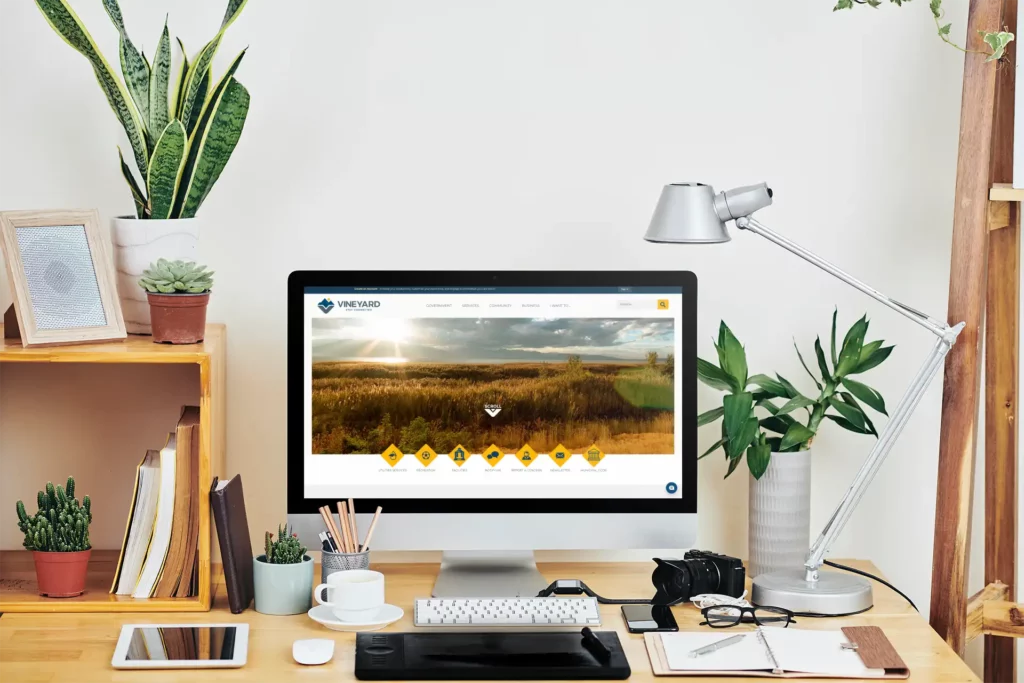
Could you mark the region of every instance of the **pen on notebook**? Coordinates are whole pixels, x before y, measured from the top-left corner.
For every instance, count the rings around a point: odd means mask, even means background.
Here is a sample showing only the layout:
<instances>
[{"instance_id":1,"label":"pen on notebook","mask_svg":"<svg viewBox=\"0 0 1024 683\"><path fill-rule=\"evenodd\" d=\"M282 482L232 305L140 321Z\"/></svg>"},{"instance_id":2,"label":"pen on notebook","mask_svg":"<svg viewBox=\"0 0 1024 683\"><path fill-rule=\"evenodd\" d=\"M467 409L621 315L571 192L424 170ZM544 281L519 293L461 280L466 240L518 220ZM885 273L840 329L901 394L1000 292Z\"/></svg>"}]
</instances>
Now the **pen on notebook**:
<instances>
[{"instance_id":1,"label":"pen on notebook","mask_svg":"<svg viewBox=\"0 0 1024 683\"><path fill-rule=\"evenodd\" d=\"M712 653L716 651L734 644L738 643L744 639L744 634L740 634L710 644L694 650L689 653L689 657L693 658Z\"/></svg>"}]
</instances>

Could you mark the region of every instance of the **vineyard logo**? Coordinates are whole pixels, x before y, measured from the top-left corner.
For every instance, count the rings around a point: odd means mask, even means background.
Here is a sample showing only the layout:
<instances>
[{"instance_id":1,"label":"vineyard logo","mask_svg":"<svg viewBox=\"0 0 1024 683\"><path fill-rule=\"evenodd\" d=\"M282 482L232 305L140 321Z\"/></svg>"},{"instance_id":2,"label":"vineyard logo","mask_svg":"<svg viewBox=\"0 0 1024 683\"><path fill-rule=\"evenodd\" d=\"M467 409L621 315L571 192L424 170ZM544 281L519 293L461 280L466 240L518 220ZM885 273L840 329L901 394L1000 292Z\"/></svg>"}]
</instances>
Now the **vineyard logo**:
<instances>
[{"instance_id":1,"label":"vineyard logo","mask_svg":"<svg viewBox=\"0 0 1024 683\"><path fill-rule=\"evenodd\" d=\"M496 404L484 404L484 411L492 418L497 416L501 411L501 406Z\"/></svg>"},{"instance_id":2,"label":"vineyard logo","mask_svg":"<svg viewBox=\"0 0 1024 683\"><path fill-rule=\"evenodd\" d=\"M329 298L325 297L317 305L320 310L325 314L328 314L335 306L333 302Z\"/></svg>"}]
</instances>

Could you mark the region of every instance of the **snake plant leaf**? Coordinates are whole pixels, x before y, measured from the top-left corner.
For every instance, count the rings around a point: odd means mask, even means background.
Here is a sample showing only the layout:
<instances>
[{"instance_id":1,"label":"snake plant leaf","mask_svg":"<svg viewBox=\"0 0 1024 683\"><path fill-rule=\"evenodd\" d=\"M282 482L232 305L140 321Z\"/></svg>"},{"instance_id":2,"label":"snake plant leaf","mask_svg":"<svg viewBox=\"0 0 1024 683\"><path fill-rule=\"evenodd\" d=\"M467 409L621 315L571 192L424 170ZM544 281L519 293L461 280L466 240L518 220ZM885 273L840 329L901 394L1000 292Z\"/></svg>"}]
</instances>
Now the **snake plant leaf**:
<instances>
[{"instance_id":1,"label":"snake plant leaf","mask_svg":"<svg viewBox=\"0 0 1024 683\"><path fill-rule=\"evenodd\" d=\"M700 427L715 421L724 415L724 407L719 407L714 409L713 409L699 415L697 419L697 426Z\"/></svg>"},{"instance_id":2,"label":"snake plant leaf","mask_svg":"<svg viewBox=\"0 0 1024 683\"><path fill-rule=\"evenodd\" d=\"M806 443L816 433L803 424L794 422L787 430L782 439L780 445L780 449L784 451L789 448Z\"/></svg>"},{"instance_id":3,"label":"snake plant leaf","mask_svg":"<svg viewBox=\"0 0 1024 683\"><path fill-rule=\"evenodd\" d=\"M179 214L182 218L193 217L224 169L242 133L250 102L249 92L230 74L226 83L218 89L203 115L190 144L188 156L180 185L178 200L184 199Z\"/></svg>"},{"instance_id":4,"label":"snake plant leaf","mask_svg":"<svg viewBox=\"0 0 1024 683\"><path fill-rule=\"evenodd\" d=\"M145 59L129 38L117 0L103 0L103 6L119 34L119 49L121 70L130 93L145 124L149 119L150 79L150 68ZM154 129L149 129L151 134L155 134Z\"/></svg>"},{"instance_id":5,"label":"snake plant leaf","mask_svg":"<svg viewBox=\"0 0 1024 683\"><path fill-rule=\"evenodd\" d=\"M842 383L844 387L848 389L851 394L868 405L868 406L881 413L887 416L884 399L878 391L866 385L848 378L843 378Z\"/></svg>"},{"instance_id":6,"label":"snake plant leaf","mask_svg":"<svg viewBox=\"0 0 1024 683\"><path fill-rule=\"evenodd\" d=\"M803 357L794 338L793 344L801 364L816 386L819 390L823 388L821 384L809 368Z\"/></svg>"},{"instance_id":7,"label":"snake plant leaf","mask_svg":"<svg viewBox=\"0 0 1024 683\"><path fill-rule=\"evenodd\" d=\"M89 60L99 83L110 105L124 128L133 150L137 166L141 172L148 168L148 151L145 135L145 129L137 111L130 101L130 96L105 59L79 18L70 7L65 0L36 0L37 5L50 25L66 42Z\"/></svg>"},{"instance_id":8,"label":"snake plant leaf","mask_svg":"<svg viewBox=\"0 0 1024 683\"><path fill-rule=\"evenodd\" d=\"M124 160L120 147L118 148L121 170L130 188L136 209L136 214L139 219L149 218L146 198L137 183L131 170Z\"/></svg>"},{"instance_id":9,"label":"snake plant leaf","mask_svg":"<svg viewBox=\"0 0 1024 683\"><path fill-rule=\"evenodd\" d=\"M697 362L697 366L698 378L704 383L710 387L724 391L736 391L740 388L735 384L734 380L723 371L712 363L708 361L698 357Z\"/></svg>"},{"instance_id":10,"label":"snake plant leaf","mask_svg":"<svg viewBox=\"0 0 1024 683\"><path fill-rule=\"evenodd\" d=\"M151 73L149 84L149 130L155 134L156 131L164 131L170 120L168 101L168 89L170 76L171 60L170 39L166 18L163 31L158 42Z\"/></svg>"},{"instance_id":11,"label":"snake plant leaf","mask_svg":"<svg viewBox=\"0 0 1024 683\"><path fill-rule=\"evenodd\" d=\"M768 444L765 435L761 434L759 438L747 449L746 458L749 470L755 479L760 479L767 469L771 456L771 448Z\"/></svg>"},{"instance_id":12,"label":"snake plant leaf","mask_svg":"<svg viewBox=\"0 0 1024 683\"><path fill-rule=\"evenodd\" d=\"M147 176L147 186L151 209L151 217L155 219L164 219L169 218L173 206L181 170L185 156L186 140L185 130L181 122L175 119L170 122L162 132L154 149Z\"/></svg>"},{"instance_id":13,"label":"snake plant leaf","mask_svg":"<svg viewBox=\"0 0 1024 683\"><path fill-rule=\"evenodd\" d=\"M183 99L186 86L186 80L189 68L189 63L188 56L182 41L178 37L177 41L182 55L182 61L177 79L173 106L170 112L171 117L181 120L180 113L181 103Z\"/></svg>"},{"instance_id":14,"label":"snake plant leaf","mask_svg":"<svg viewBox=\"0 0 1024 683\"><path fill-rule=\"evenodd\" d=\"M248 0L229 0L222 22L221 31L225 30L238 16Z\"/></svg>"}]
</instances>

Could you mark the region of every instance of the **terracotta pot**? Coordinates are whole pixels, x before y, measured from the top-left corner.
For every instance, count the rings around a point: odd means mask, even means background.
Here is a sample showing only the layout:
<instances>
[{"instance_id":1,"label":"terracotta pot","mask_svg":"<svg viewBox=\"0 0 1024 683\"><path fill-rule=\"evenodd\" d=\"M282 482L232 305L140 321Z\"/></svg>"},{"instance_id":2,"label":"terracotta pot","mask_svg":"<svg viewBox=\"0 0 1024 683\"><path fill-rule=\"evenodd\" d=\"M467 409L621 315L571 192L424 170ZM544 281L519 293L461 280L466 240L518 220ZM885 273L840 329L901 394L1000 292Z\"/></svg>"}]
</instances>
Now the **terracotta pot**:
<instances>
[{"instance_id":1,"label":"terracotta pot","mask_svg":"<svg viewBox=\"0 0 1024 683\"><path fill-rule=\"evenodd\" d=\"M79 596L85 592L87 569L92 549L74 552L53 552L33 551L39 595L56 598Z\"/></svg>"},{"instance_id":2,"label":"terracotta pot","mask_svg":"<svg viewBox=\"0 0 1024 683\"><path fill-rule=\"evenodd\" d=\"M207 307L210 296L208 292L201 294L170 294L148 293L153 340L155 342L168 342L172 344L192 344L203 340L205 332Z\"/></svg>"}]
</instances>

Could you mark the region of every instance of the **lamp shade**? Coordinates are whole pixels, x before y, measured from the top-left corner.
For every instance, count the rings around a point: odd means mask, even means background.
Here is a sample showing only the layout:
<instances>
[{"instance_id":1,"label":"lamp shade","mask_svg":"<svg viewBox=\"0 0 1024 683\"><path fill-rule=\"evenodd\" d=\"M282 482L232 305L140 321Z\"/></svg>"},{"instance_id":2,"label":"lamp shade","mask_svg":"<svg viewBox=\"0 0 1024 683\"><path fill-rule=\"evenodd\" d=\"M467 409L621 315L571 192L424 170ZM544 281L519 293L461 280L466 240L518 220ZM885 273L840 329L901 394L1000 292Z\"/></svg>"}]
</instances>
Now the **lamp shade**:
<instances>
[{"instance_id":1,"label":"lamp shade","mask_svg":"<svg viewBox=\"0 0 1024 683\"><path fill-rule=\"evenodd\" d=\"M646 241L662 243L687 243L691 244L727 242L731 239L724 222L716 211L714 190L711 186L699 183L667 184L663 189L645 237Z\"/></svg>"}]
</instances>

